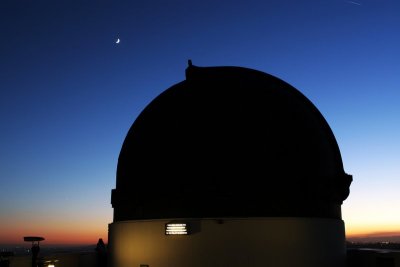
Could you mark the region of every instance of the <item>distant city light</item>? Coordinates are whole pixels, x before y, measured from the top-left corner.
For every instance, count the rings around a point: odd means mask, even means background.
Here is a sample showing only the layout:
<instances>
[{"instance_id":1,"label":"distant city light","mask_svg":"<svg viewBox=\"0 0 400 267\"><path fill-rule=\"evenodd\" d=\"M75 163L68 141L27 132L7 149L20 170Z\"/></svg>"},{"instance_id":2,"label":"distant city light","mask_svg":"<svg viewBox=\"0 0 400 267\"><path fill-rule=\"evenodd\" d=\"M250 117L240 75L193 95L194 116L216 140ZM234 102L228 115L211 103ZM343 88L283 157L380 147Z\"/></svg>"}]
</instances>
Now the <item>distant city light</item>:
<instances>
[{"instance_id":1,"label":"distant city light","mask_svg":"<svg viewBox=\"0 0 400 267\"><path fill-rule=\"evenodd\" d=\"M187 235L189 234L188 227L187 223L168 223L166 224L165 233L167 235Z\"/></svg>"},{"instance_id":2,"label":"distant city light","mask_svg":"<svg viewBox=\"0 0 400 267\"><path fill-rule=\"evenodd\" d=\"M55 265L54 264L51 264L47 265L47 267L55 267Z\"/></svg>"}]
</instances>

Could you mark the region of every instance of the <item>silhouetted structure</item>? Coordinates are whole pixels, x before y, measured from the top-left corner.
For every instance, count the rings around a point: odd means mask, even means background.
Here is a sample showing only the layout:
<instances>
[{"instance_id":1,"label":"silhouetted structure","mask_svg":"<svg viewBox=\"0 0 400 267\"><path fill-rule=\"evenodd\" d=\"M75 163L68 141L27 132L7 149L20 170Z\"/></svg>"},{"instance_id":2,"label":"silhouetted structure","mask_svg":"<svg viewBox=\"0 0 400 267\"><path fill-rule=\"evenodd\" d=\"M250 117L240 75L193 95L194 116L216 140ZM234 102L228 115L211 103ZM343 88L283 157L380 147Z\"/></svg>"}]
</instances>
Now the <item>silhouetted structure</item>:
<instances>
[{"instance_id":1,"label":"silhouetted structure","mask_svg":"<svg viewBox=\"0 0 400 267\"><path fill-rule=\"evenodd\" d=\"M42 237L30 236L26 236L28 237L24 237L24 241L27 242L32 242L31 253L32 253L32 257L31 266L33 267L37 267L39 263L38 258L39 253L40 251L40 247L39 245L40 241L44 241L45 239Z\"/></svg>"},{"instance_id":2,"label":"silhouetted structure","mask_svg":"<svg viewBox=\"0 0 400 267\"><path fill-rule=\"evenodd\" d=\"M262 72L241 67L195 67L190 62L186 72L186 80L171 87L154 99L142 112L129 130L121 150L118 162L116 188L112 192L112 205L114 209L114 223L110 225L109 245L114 255L112 261L115 266L134 265L138 263L117 250L134 243L121 236L136 232L132 237L145 242L162 242L149 235L138 236L137 227L151 227L164 220L179 219L192 220L192 224L205 225L207 219L216 219L223 222L240 220L245 225L230 230L234 241L241 243L255 233L243 232L245 227L259 226L258 218L263 218L262 228L276 227L285 231L293 231L299 242L303 233L323 244L330 242L332 252L321 251L329 256L321 256L319 263L328 266L327 259L332 260L332 266L344 265L344 228L341 218L341 203L347 198L352 177L344 172L340 151L330 127L316 107L300 92L282 80ZM195 265L212 266L201 257L202 264L180 259L170 263L175 266ZM212 235L203 230L198 235L204 236L201 245L212 241ZM270 242L267 236L249 245L259 251L258 242ZM315 229L324 233L332 228L332 236L319 237ZM229 261L238 266L252 264L243 260ZM228 248L220 253L235 254L237 248ZM303 263L315 267L317 261L306 259ZM268 263L266 259L257 258L253 261ZM146 226L140 225L141 220L150 220ZM176 257L176 252L169 251L169 257ZM275 260L269 264L280 266ZM221 233L221 239L230 236ZM297 232L302 226L304 233ZM212 231L215 239L218 232ZM242 253L249 248L241 248ZM137 257L145 257L138 252ZM221 264L229 264L218 259ZM161 259L157 264L164 264Z\"/></svg>"},{"instance_id":3,"label":"silhouetted structure","mask_svg":"<svg viewBox=\"0 0 400 267\"><path fill-rule=\"evenodd\" d=\"M99 238L98 242L95 249L97 253L97 266L102 267L108 266L107 265L107 251L106 246L102 238Z\"/></svg>"}]
</instances>

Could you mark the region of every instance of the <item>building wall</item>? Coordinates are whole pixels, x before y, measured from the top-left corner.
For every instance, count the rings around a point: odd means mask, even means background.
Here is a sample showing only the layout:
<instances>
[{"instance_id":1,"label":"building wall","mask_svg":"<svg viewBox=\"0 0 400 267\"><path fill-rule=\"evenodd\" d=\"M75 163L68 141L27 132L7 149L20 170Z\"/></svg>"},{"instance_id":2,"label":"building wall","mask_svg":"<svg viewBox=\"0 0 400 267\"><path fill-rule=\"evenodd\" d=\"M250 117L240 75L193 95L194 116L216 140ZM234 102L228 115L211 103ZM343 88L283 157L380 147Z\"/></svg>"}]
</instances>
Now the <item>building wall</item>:
<instances>
[{"instance_id":1,"label":"building wall","mask_svg":"<svg viewBox=\"0 0 400 267\"><path fill-rule=\"evenodd\" d=\"M303 218L263 218L231 219L220 219L182 220L191 224L193 233L186 236L175 236L165 235L165 224L172 220L145 220L116 222L109 225L109 252L110 266L117 267L171 267L202 267L206 266L215 267L264 266L287 267L303 266L312 267L338 267L345 266L346 255L344 221L335 219Z\"/></svg>"}]
</instances>

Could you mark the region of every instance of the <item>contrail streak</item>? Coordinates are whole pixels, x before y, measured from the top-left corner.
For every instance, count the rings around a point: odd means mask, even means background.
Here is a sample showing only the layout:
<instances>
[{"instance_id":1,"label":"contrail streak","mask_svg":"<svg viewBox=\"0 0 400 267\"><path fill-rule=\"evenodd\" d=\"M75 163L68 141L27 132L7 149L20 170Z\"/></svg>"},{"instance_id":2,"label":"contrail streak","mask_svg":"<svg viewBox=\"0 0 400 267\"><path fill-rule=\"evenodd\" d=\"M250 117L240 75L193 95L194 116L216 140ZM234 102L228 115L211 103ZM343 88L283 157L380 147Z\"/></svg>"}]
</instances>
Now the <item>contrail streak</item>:
<instances>
[{"instance_id":1,"label":"contrail streak","mask_svg":"<svg viewBox=\"0 0 400 267\"><path fill-rule=\"evenodd\" d=\"M357 2L351 1L347 1L348 3L361 6L362 4Z\"/></svg>"}]
</instances>

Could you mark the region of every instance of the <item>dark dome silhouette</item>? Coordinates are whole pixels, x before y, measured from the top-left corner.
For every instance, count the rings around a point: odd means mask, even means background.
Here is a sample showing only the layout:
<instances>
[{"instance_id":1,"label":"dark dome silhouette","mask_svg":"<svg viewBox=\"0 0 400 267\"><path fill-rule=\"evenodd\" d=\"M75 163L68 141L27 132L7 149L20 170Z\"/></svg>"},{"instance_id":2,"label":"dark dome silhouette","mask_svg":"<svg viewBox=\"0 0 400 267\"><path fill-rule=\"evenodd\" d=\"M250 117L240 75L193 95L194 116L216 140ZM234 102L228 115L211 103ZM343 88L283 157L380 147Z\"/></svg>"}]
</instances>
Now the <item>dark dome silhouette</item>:
<instances>
[{"instance_id":1,"label":"dark dome silhouette","mask_svg":"<svg viewBox=\"0 0 400 267\"><path fill-rule=\"evenodd\" d=\"M292 86L275 77L259 71L238 67L197 67L190 65L186 71L186 80L174 85L155 98L140 114L128 132L121 150L118 161L116 189L112 191L112 204L114 208L114 221L141 219L172 218L275 217L310 217L341 218L341 203L347 198L352 177L344 172L340 151L330 127L316 107L302 94Z\"/></svg>"}]
</instances>

